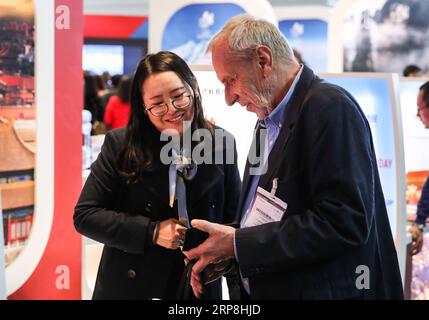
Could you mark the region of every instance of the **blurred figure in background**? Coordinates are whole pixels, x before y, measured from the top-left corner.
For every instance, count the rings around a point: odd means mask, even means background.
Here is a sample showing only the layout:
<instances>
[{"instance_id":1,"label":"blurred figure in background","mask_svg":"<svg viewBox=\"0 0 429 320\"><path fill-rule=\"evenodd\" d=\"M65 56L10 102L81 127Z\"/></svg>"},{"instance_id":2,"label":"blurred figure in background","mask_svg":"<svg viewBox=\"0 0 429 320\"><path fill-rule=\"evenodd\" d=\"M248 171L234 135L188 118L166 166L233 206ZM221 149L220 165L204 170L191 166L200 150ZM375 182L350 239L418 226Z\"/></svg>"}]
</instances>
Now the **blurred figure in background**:
<instances>
[{"instance_id":1,"label":"blurred figure in background","mask_svg":"<svg viewBox=\"0 0 429 320\"><path fill-rule=\"evenodd\" d=\"M106 90L110 89L112 85L111 80L111 76L109 72L108 71L104 71L101 76L101 78L103 82L103 86Z\"/></svg>"},{"instance_id":2,"label":"blurred figure in background","mask_svg":"<svg viewBox=\"0 0 429 320\"><path fill-rule=\"evenodd\" d=\"M417 211L417 216L415 221L411 227L410 232L412 236L413 242L411 250L411 254L414 255L418 253L422 250L423 242L423 233L426 222L426 220L429 216L429 177L428 177L422 189L421 197L418 204ZM417 116L420 118L426 129L429 129L429 81L421 85L419 92L417 100Z\"/></svg>"},{"instance_id":3,"label":"blurred figure in background","mask_svg":"<svg viewBox=\"0 0 429 320\"><path fill-rule=\"evenodd\" d=\"M94 77L96 81L97 94L100 96L104 93L105 87L104 82L101 76L97 74L95 74Z\"/></svg>"},{"instance_id":4,"label":"blurred figure in background","mask_svg":"<svg viewBox=\"0 0 429 320\"><path fill-rule=\"evenodd\" d=\"M104 117L104 121L106 125L113 129L126 126L128 122L131 108L130 104L131 86L132 80L129 76L125 76L120 79L118 90L118 95L111 96L106 107Z\"/></svg>"},{"instance_id":5,"label":"blurred figure in background","mask_svg":"<svg viewBox=\"0 0 429 320\"><path fill-rule=\"evenodd\" d=\"M415 65L409 65L405 67L403 71L403 76L406 77L421 77L423 76L422 69L419 67Z\"/></svg>"},{"instance_id":6,"label":"blurred figure in background","mask_svg":"<svg viewBox=\"0 0 429 320\"><path fill-rule=\"evenodd\" d=\"M102 109L101 104L99 98L97 94L97 85L96 80L93 76L88 73L84 73L84 109L90 111L92 115L92 124L96 121L102 121Z\"/></svg>"},{"instance_id":7,"label":"blurred figure in background","mask_svg":"<svg viewBox=\"0 0 429 320\"><path fill-rule=\"evenodd\" d=\"M106 109L107 105L108 102L111 96L119 94L118 93L118 89L119 83L122 77L122 75L117 74L113 76L112 77L110 81L111 85L105 90L103 95L100 96L101 104L104 110Z\"/></svg>"}]
</instances>

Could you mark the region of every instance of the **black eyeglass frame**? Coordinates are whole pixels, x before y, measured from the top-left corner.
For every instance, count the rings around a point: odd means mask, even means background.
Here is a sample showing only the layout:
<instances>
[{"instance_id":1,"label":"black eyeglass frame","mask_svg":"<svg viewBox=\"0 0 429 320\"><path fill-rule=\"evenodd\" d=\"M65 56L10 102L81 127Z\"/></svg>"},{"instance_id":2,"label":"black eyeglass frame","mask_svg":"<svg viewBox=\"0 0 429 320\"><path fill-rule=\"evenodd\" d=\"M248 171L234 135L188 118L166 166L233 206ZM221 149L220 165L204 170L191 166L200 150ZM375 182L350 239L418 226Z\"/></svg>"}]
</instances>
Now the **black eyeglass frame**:
<instances>
[{"instance_id":1,"label":"black eyeglass frame","mask_svg":"<svg viewBox=\"0 0 429 320\"><path fill-rule=\"evenodd\" d=\"M180 97L173 99L170 100L170 102L154 105L153 105L148 108L144 108L146 115L149 111L153 116L157 117L161 117L165 115L168 111L168 105L170 104L177 110L185 110L192 106L193 102L193 95L185 92ZM182 99L185 97L190 98L189 103L185 106L181 107L177 107L175 103L175 101L180 100L178 99ZM153 109L160 106L164 106L165 110L162 114L157 115L152 112L152 108Z\"/></svg>"}]
</instances>

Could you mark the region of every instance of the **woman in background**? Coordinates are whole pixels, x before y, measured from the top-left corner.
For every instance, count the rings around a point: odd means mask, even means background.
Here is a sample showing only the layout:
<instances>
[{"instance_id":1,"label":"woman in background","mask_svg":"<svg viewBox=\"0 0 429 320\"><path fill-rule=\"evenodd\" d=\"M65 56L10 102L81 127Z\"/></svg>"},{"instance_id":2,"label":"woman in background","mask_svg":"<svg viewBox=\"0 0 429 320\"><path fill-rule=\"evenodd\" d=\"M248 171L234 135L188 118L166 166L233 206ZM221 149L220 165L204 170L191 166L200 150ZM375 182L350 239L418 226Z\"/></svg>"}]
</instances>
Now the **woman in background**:
<instances>
[{"instance_id":1,"label":"woman in background","mask_svg":"<svg viewBox=\"0 0 429 320\"><path fill-rule=\"evenodd\" d=\"M112 129L126 126L129 120L131 109L130 100L132 79L127 76L123 76L120 81L118 89L118 95L111 96L106 107L104 115L104 122Z\"/></svg>"}]
</instances>

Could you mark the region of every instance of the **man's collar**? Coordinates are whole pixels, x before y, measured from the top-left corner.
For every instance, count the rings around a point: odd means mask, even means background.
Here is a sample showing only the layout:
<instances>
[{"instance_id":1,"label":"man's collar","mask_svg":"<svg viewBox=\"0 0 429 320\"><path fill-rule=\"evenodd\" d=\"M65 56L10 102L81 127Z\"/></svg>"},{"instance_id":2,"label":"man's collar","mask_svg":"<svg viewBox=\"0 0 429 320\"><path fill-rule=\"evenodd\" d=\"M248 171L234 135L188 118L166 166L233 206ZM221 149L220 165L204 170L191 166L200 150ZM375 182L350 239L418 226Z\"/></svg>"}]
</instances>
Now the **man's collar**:
<instances>
[{"instance_id":1,"label":"man's collar","mask_svg":"<svg viewBox=\"0 0 429 320\"><path fill-rule=\"evenodd\" d=\"M262 120L267 126L269 123L273 124L278 127L281 128L282 125L284 120L284 115L283 117L286 107L286 106L295 90L297 84L301 76L304 67L301 63L299 70L294 78L294 79L289 89L285 95L282 100L266 118Z\"/></svg>"}]
</instances>

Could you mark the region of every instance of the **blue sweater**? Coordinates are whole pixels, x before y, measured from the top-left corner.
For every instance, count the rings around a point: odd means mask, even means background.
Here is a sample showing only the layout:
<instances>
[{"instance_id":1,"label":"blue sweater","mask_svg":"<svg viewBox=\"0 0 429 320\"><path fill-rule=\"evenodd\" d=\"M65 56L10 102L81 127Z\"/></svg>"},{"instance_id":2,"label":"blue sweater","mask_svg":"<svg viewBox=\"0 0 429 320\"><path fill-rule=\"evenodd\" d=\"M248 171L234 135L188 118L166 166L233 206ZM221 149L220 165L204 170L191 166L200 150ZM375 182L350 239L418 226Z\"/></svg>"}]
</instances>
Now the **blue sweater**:
<instances>
[{"instance_id":1,"label":"blue sweater","mask_svg":"<svg viewBox=\"0 0 429 320\"><path fill-rule=\"evenodd\" d=\"M426 218L428 218L429 216L429 177L428 177L422 189L421 197L418 204L417 208L417 212L416 223L421 224L425 224Z\"/></svg>"}]
</instances>

